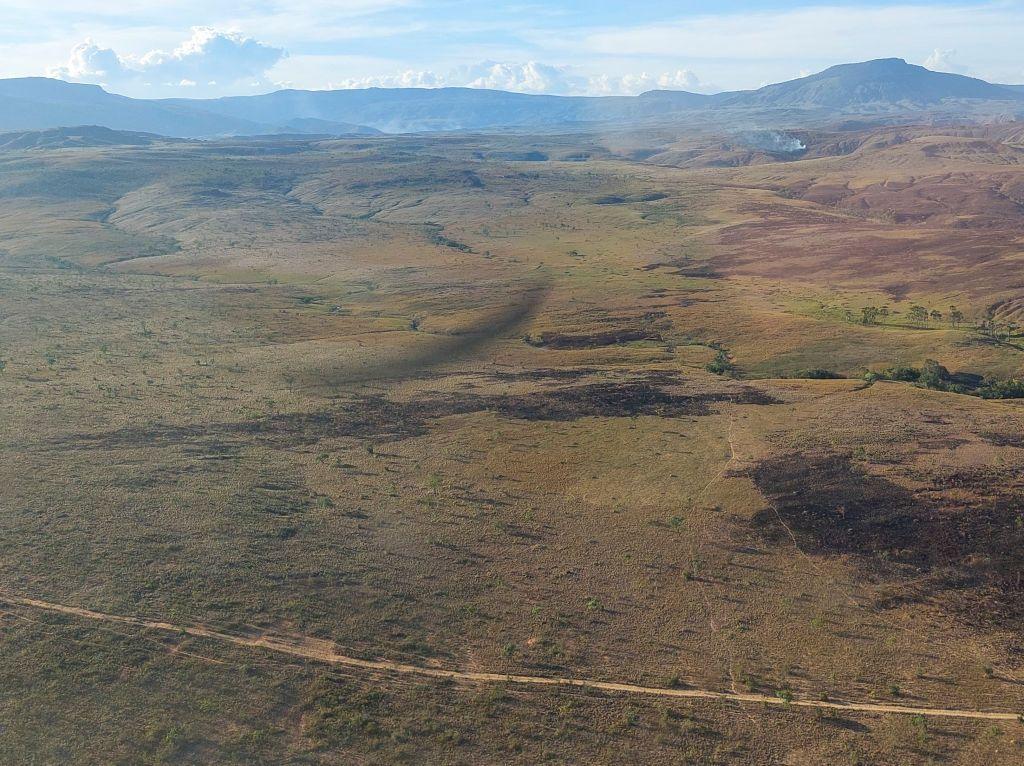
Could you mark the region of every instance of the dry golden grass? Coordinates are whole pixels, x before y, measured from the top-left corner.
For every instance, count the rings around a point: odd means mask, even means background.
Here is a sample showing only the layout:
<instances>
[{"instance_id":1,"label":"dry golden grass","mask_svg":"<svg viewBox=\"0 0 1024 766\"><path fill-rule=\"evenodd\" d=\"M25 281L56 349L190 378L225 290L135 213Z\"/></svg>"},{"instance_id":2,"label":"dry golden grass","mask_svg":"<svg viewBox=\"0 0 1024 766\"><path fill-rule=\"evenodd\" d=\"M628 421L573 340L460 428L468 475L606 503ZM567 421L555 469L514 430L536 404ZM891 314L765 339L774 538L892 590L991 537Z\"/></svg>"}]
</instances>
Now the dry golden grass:
<instances>
[{"instance_id":1,"label":"dry golden grass","mask_svg":"<svg viewBox=\"0 0 1024 766\"><path fill-rule=\"evenodd\" d=\"M866 184L874 154L730 171L655 167L614 158L534 164L472 158L487 140L386 139L331 143L288 154L240 158L224 145L10 155L0 169L0 185L16 212L0 217L0 349L2 533L0 590L56 603L234 632L253 626L333 641L353 655L477 671L584 677L596 680L1008 712L1022 710L1017 583L1005 576L1014 559L957 540L1012 538L1024 450L1021 406L885 383L778 379L816 366L845 373L936 358L954 368L1007 376L1021 370L1015 342L979 346L974 327L851 324L841 311L881 303L897 280L910 286L891 306L956 301L972 312L1013 291L999 277L1015 257L1011 247L969 266L972 282L961 290L953 256L913 249L958 233L951 225L882 223L765 190L805 175L857 172ZM7 752L47 762L556 762L837 763L1019 762L1021 730L1011 725L824 714L696 701L661 703L584 691L472 688L343 672L184 638L10 608L0 623L6 689L0 734ZM822 232L839 241L906 240L915 258L886 262L877 279L822 249L815 271L804 269ZM860 512L879 497L894 497L928 536L887 545L857 527ZM732 380L704 370L721 349L748 380ZM978 161L921 152L910 167ZM818 493L795 502L785 493L805 485ZM923 548L933 539L947 560L936 563ZM84 182L114 166L102 184Z\"/></svg>"}]
</instances>

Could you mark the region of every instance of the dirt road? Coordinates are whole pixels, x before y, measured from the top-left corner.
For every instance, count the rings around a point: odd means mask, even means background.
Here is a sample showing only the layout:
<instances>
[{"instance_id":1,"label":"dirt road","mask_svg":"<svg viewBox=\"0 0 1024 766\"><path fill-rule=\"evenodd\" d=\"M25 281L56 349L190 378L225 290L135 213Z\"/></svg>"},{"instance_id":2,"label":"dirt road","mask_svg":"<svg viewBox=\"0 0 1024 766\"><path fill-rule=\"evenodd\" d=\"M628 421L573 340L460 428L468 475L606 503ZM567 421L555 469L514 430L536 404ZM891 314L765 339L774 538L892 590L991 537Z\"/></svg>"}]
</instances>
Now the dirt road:
<instances>
[{"instance_id":1,"label":"dirt road","mask_svg":"<svg viewBox=\"0 0 1024 766\"><path fill-rule=\"evenodd\" d=\"M835 700L785 699L757 693L725 692L691 688L664 688L584 679L463 671L400 663L384 660L366 660L341 654L333 642L302 636L288 636L265 633L251 636L225 633L202 626L179 625L136 617L110 614L13 595L0 594L0 603L36 609L91 620L128 625L143 629L169 632L207 639L237 646L261 649L304 659L386 673L414 675L452 680L467 683L503 683L538 686L564 686L677 699L714 699L746 704L778 705L860 713L917 715L931 717L1012 721L1019 720L1018 713L907 706Z\"/></svg>"}]
</instances>

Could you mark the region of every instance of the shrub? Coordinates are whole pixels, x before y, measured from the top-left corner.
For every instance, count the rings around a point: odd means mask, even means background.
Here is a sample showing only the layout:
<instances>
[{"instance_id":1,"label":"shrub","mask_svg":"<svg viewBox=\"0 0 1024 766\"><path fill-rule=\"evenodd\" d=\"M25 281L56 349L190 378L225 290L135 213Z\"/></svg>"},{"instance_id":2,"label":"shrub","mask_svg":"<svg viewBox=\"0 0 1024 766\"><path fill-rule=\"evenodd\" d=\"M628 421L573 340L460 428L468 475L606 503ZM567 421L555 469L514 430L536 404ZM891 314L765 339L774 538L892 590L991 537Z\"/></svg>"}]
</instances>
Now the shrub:
<instances>
[{"instance_id":1,"label":"shrub","mask_svg":"<svg viewBox=\"0 0 1024 766\"><path fill-rule=\"evenodd\" d=\"M981 397L987 399L1017 399L1024 398L1024 380L1012 379L1001 381L989 381L982 387L978 389L977 394Z\"/></svg>"},{"instance_id":2,"label":"shrub","mask_svg":"<svg viewBox=\"0 0 1024 766\"><path fill-rule=\"evenodd\" d=\"M843 375L830 370L819 368L815 368L797 372L794 377L798 378L807 379L825 380L832 379L844 379Z\"/></svg>"},{"instance_id":3,"label":"shrub","mask_svg":"<svg viewBox=\"0 0 1024 766\"><path fill-rule=\"evenodd\" d=\"M735 371L735 367L731 361L728 354L725 350L719 350L714 360L708 363L705 368L709 372L719 375L732 375Z\"/></svg>"},{"instance_id":4,"label":"shrub","mask_svg":"<svg viewBox=\"0 0 1024 766\"><path fill-rule=\"evenodd\" d=\"M883 378L887 380L905 382L917 382L922 372L918 369L912 367L900 366L885 370L882 374Z\"/></svg>"}]
</instances>

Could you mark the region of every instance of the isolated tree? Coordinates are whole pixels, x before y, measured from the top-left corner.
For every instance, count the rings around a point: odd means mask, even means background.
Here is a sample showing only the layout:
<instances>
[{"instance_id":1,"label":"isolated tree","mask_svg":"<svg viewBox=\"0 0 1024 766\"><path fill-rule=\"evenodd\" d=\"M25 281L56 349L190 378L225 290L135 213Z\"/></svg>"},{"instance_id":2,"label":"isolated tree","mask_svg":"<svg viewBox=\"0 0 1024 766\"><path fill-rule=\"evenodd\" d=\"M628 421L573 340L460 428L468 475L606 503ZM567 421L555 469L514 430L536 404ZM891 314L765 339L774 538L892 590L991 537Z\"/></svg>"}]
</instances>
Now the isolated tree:
<instances>
[{"instance_id":1,"label":"isolated tree","mask_svg":"<svg viewBox=\"0 0 1024 766\"><path fill-rule=\"evenodd\" d=\"M887 319L890 315L890 310L888 306L882 306L879 310L879 315L883 321Z\"/></svg>"},{"instance_id":2,"label":"isolated tree","mask_svg":"<svg viewBox=\"0 0 1024 766\"><path fill-rule=\"evenodd\" d=\"M929 315L928 310L924 307L916 304L911 306L908 315L911 321L918 324L922 324L927 322Z\"/></svg>"},{"instance_id":3,"label":"isolated tree","mask_svg":"<svg viewBox=\"0 0 1024 766\"><path fill-rule=\"evenodd\" d=\"M862 307L861 314L861 322L866 325L875 324L877 321L879 314L879 308L872 306Z\"/></svg>"},{"instance_id":4,"label":"isolated tree","mask_svg":"<svg viewBox=\"0 0 1024 766\"><path fill-rule=\"evenodd\" d=\"M945 367L935 360L927 359L922 366L919 378L919 382L932 389L940 389L945 388L946 381L949 379L949 372Z\"/></svg>"},{"instance_id":5,"label":"isolated tree","mask_svg":"<svg viewBox=\"0 0 1024 766\"><path fill-rule=\"evenodd\" d=\"M951 325L955 328L964 321L964 314L954 305L950 307L948 317Z\"/></svg>"},{"instance_id":6,"label":"isolated tree","mask_svg":"<svg viewBox=\"0 0 1024 766\"><path fill-rule=\"evenodd\" d=\"M941 321L943 317L942 313L937 310L932 310L930 313L930 317L933 321L937 322Z\"/></svg>"}]
</instances>

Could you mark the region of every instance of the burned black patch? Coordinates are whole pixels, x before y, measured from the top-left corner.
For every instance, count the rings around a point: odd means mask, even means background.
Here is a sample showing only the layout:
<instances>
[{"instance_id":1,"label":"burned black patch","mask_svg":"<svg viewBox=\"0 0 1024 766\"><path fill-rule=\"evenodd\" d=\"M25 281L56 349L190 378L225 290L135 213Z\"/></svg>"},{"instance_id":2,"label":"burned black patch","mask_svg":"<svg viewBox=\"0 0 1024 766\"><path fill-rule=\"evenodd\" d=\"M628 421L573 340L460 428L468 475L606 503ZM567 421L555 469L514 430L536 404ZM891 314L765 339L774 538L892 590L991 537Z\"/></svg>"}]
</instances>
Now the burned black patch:
<instances>
[{"instance_id":1,"label":"burned black patch","mask_svg":"<svg viewBox=\"0 0 1024 766\"><path fill-rule=\"evenodd\" d=\"M900 549L913 537L915 523L911 513L915 499L907 490L886 480L868 476L855 470L847 459L837 456L812 457L797 455L764 461L754 469L753 478L760 491L772 502L773 507L758 513L754 523L777 534L783 533L786 527L796 535L802 548L828 553L888 554Z\"/></svg>"},{"instance_id":2,"label":"burned black patch","mask_svg":"<svg viewBox=\"0 0 1024 766\"><path fill-rule=\"evenodd\" d=\"M330 410L305 413L282 413L248 421L178 426L159 426L125 429L98 435L80 435L68 438L81 445L112 448L148 445L161 446L232 442L243 444L251 442L288 447L311 445L324 439L349 437L397 440L427 434L430 421L443 417L480 412L492 412L509 418L533 421L572 421L583 417L698 416L710 414L712 404L726 402L763 405L777 403L772 397L757 389L741 386L718 392L676 393L664 387L676 380L676 373L654 371L646 378L628 381L595 383L515 395L487 396L463 393L398 403L383 396L371 396L339 402Z\"/></svg>"},{"instance_id":3,"label":"burned black patch","mask_svg":"<svg viewBox=\"0 0 1024 766\"><path fill-rule=\"evenodd\" d=\"M652 329L640 328L638 329L620 329L604 331L588 334L566 334L551 332L542 333L539 338L533 344L542 347L560 350L574 350L605 347L633 342L646 341L664 341L661 333Z\"/></svg>"},{"instance_id":4,"label":"burned black patch","mask_svg":"<svg viewBox=\"0 0 1024 766\"><path fill-rule=\"evenodd\" d=\"M542 383L568 381L573 381L588 377L599 376L614 376L622 371L611 368L583 367L569 367L567 368L541 368L513 371L499 371L488 373L490 379L503 382L535 382ZM682 383L683 379L679 372L672 370L659 370L655 369L634 374L629 378L633 382L642 382L663 386Z\"/></svg>"},{"instance_id":5,"label":"burned black patch","mask_svg":"<svg viewBox=\"0 0 1024 766\"><path fill-rule=\"evenodd\" d=\"M591 416L608 417L632 417L644 415L675 417L686 415L705 415L710 413L709 406L714 401L732 401L733 394L717 394L677 395L646 382L632 383L603 383L565 388L543 393L518 396L481 397L479 408L517 419L563 421Z\"/></svg>"},{"instance_id":6,"label":"burned black patch","mask_svg":"<svg viewBox=\"0 0 1024 766\"><path fill-rule=\"evenodd\" d=\"M487 374L490 379L504 382L512 382L525 381L529 382L574 380L602 372L599 368L585 367L576 367L574 368L540 368L527 370L509 371L498 371Z\"/></svg>"},{"instance_id":7,"label":"burned black patch","mask_svg":"<svg viewBox=\"0 0 1024 766\"><path fill-rule=\"evenodd\" d=\"M993 446L1002 447L1011 447L1020 449L1024 449L1024 433L1018 432L991 432L979 434L980 437Z\"/></svg>"},{"instance_id":8,"label":"burned black patch","mask_svg":"<svg viewBox=\"0 0 1024 766\"><path fill-rule=\"evenodd\" d=\"M591 202L596 205L617 205L642 202L653 202L662 200L668 198L667 194L659 192L649 192L625 195L607 195L596 197Z\"/></svg>"},{"instance_id":9,"label":"burned black patch","mask_svg":"<svg viewBox=\"0 0 1024 766\"><path fill-rule=\"evenodd\" d=\"M933 600L972 624L1020 625L1024 620L1024 478L996 470L956 472L934 480L930 488L915 492L883 477L874 476L854 466L847 458L836 455L814 456L795 454L762 462L752 472L752 478L772 505L755 516L754 523L768 539L779 541L792 535L804 552L852 555L867 574L903 587L900 599ZM949 490L956 490L956 497L968 500L952 500Z\"/></svg>"},{"instance_id":10,"label":"burned black patch","mask_svg":"<svg viewBox=\"0 0 1024 766\"><path fill-rule=\"evenodd\" d=\"M478 412L492 412L509 418L536 421L570 421L585 417L626 417L653 416L670 418L688 415L699 416L711 414L711 405L725 402L764 405L778 403L773 398L758 389L742 386L719 392L678 392L671 390L671 384L678 381L677 373L669 371L653 371L635 380L593 383L515 395L484 396L464 393L452 396L403 404L413 419L424 420L450 415Z\"/></svg>"},{"instance_id":11,"label":"burned black patch","mask_svg":"<svg viewBox=\"0 0 1024 766\"><path fill-rule=\"evenodd\" d=\"M642 271L651 271L662 268L671 269L673 275L695 278L712 279L721 279L722 275L706 262L700 261L694 261L686 257L682 257L648 264L642 267Z\"/></svg>"}]
</instances>

